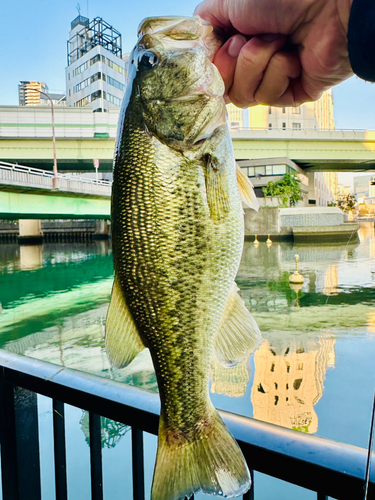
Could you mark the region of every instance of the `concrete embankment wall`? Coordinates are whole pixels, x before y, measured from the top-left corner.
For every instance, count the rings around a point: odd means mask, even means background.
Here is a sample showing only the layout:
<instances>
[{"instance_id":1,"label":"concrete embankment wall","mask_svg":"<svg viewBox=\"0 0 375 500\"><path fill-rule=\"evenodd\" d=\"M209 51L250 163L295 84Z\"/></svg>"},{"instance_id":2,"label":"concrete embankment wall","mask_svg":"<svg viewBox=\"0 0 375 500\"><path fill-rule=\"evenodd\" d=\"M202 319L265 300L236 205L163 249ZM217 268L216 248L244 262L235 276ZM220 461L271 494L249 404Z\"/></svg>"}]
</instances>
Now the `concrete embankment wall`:
<instances>
[{"instance_id":1,"label":"concrete embankment wall","mask_svg":"<svg viewBox=\"0 0 375 500\"><path fill-rule=\"evenodd\" d=\"M292 208L288 209L272 207L261 207L258 213L249 209L245 209L245 237L254 238L255 234L260 241L267 239L269 234L272 240L277 240L292 239L298 241L317 241L321 240L328 241L343 241L347 240L356 241L358 238L357 231L360 225L356 223L344 223L344 213L336 207L310 207Z\"/></svg>"},{"instance_id":2,"label":"concrete embankment wall","mask_svg":"<svg viewBox=\"0 0 375 500\"><path fill-rule=\"evenodd\" d=\"M110 227L106 220L42 220L28 220L10 221L0 220L0 243L20 243L25 244L29 243L52 242L60 242L83 241L95 239L106 239L109 237Z\"/></svg>"}]
</instances>

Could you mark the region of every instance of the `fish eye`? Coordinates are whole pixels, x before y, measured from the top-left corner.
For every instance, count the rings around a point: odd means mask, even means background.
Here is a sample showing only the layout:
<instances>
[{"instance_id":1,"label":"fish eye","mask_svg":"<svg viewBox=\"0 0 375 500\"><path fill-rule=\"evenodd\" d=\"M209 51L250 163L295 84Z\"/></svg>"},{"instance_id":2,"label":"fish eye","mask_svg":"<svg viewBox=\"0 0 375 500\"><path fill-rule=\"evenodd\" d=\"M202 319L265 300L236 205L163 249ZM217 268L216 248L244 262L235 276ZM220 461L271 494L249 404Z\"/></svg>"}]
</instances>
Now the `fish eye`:
<instances>
[{"instance_id":1,"label":"fish eye","mask_svg":"<svg viewBox=\"0 0 375 500\"><path fill-rule=\"evenodd\" d=\"M150 70L154 68L158 65L159 61L159 57L155 53L150 51L145 51L142 55L139 61L138 66L140 69L146 70Z\"/></svg>"}]
</instances>

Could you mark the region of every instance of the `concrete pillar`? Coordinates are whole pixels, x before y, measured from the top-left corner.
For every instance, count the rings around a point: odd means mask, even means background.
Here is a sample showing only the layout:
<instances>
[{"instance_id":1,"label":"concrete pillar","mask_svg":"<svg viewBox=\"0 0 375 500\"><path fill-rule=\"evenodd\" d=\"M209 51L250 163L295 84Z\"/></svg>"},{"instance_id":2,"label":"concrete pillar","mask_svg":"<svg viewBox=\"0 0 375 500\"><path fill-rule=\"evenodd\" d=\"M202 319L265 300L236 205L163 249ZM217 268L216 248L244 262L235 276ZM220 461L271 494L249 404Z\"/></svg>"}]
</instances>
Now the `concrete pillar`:
<instances>
[{"instance_id":1,"label":"concrete pillar","mask_svg":"<svg viewBox=\"0 0 375 500\"><path fill-rule=\"evenodd\" d=\"M97 219L96 224L95 232L92 237L94 239L108 239L108 221L106 220L98 220Z\"/></svg>"},{"instance_id":2,"label":"concrete pillar","mask_svg":"<svg viewBox=\"0 0 375 500\"><path fill-rule=\"evenodd\" d=\"M35 219L19 219L19 235L18 240L20 244L32 244L41 243L43 240L43 234L41 228L41 220Z\"/></svg>"}]
</instances>

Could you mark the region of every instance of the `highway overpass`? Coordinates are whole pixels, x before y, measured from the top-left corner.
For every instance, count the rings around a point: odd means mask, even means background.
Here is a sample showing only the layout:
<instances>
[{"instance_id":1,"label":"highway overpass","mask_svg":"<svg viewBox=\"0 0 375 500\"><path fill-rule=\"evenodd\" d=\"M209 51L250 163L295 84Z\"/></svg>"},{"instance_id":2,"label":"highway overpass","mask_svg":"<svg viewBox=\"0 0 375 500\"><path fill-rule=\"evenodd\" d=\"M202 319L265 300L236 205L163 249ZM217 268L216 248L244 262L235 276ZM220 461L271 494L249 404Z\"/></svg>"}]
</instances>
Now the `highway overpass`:
<instances>
[{"instance_id":1,"label":"highway overpass","mask_svg":"<svg viewBox=\"0 0 375 500\"><path fill-rule=\"evenodd\" d=\"M293 161L305 171L336 171L371 170L375 169L375 131L359 131L281 130L231 130L236 160L286 157ZM93 113L88 109L66 108L56 108L55 113L55 129L57 148L58 171L85 171L94 172L93 159L98 158L100 162L99 172L111 172L118 116L118 110L112 110L106 113ZM33 107L1 106L0 111L0 160L52 171L53 161L51 115L50 108L45 106Z\"/></svg>"},{"instance_id":2,"label":"highway overpass","mask_svg":"<svg viewBox=\"0 0 375 500\"><path fill-rule=\"evenodd\" d=\"M0 219L110 219L110 211L111 183L106 181L97 181L77 176L59 174L57 180L57 189L53 189L53 173L46 171L0 162Z\"/></svg>"}]
</instances>

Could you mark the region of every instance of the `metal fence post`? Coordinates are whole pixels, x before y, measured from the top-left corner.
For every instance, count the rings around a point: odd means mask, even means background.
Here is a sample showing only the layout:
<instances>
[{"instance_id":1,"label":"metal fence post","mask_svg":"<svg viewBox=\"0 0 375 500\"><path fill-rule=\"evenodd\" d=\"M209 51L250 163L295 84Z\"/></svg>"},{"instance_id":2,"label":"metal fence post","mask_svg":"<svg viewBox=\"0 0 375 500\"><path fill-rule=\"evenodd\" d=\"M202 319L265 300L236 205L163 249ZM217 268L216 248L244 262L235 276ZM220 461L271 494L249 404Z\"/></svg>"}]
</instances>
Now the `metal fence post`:
<instances>
[{"instance_id":1,"label":"metal fence post","mask_svg":"<svg viewBox=\"0 0 375 500\"><path fill-rule=\"evenodd\" d=\"M17 450L14 399L14 395L13 386L0 378L0 432L1 454L2 458L1 463L3 500L19 500L18 483Z\"/></svg>"},{"instance_id":2,"label":"metal fence post","mask_svg":"<svg viewBox=\"0 0 375 500\"><path fill-rule=\"evenodd\" d=\"M66 455L65 432L65 420L64 403L53 399L53 419L54 441L55 478L55 482L56 500L67 500L67 487L66 464Z\"/></svg>"},{"instance_id":3,"label":"metal fence post","mask_svg":"<svg viewBox=\"0 0 375 500\"><path fill-rule=\"evenodd\" d=\"M20 500L41 500L41 481L39 451L38 411L37 408L37 394L21 387L14 387L15 416L17 452L18 476L19 483L18 487Z\"/></svg>"},{"instance_id":4,"label":"metal fence post","mask_svg":"<svg viewBox=\"0 0 375 500\"><path fill-rule=\"evenodd\" d=\"M131 430L132 434L132 461L133 483L133 500L144 500L144 459L143 436L143 431L133 426Z\"/></svg>"},{"instance_id":5,"label":"metal fence post","mask_svg":"<svg viewBox=\"0 0 375 500\"><path fill-rule=\"evenodd\" d=\"M101 432L101 420L100 416L92 412L89 412L89 421L90 443L90 454L91 476L91 492L92 500L103 500L103 490L102 467Z\"/></svg>"}]
</instances>

